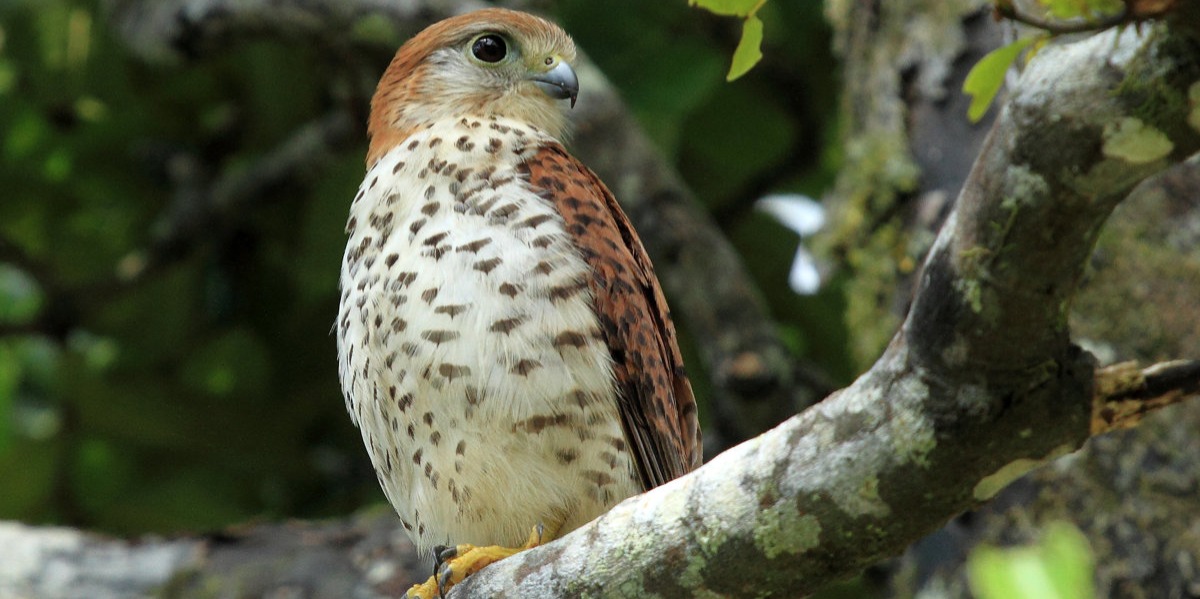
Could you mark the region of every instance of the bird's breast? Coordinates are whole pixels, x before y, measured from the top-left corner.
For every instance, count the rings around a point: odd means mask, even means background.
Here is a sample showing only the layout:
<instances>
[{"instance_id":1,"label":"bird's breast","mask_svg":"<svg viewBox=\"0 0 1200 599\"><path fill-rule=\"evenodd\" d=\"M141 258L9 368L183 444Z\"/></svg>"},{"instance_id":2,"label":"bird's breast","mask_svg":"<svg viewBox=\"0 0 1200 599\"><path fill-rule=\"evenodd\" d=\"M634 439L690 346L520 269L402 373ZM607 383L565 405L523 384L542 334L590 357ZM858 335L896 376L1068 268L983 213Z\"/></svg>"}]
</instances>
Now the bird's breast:
<instances>
[{"instance_id":1,"label":"bird's breast","mask_svg":"<svg viewBox=\"0 0 1200 599\"><path fill-rule=\"evenodd\" d=\"M513 542L548 512L599 511L637 490L617 410L611 363L588 286L589 270L551 203L535 194L516 171L522 157L539 143L538 133L504 121L466 120L420 132L383 156L369 172L351 210L341 279L342 297L337 328L341 377L348 407L361 432L386 493L416 538L433 542ZM483 521L496 530L479 533Z\"/></svg>"}]
</instances>

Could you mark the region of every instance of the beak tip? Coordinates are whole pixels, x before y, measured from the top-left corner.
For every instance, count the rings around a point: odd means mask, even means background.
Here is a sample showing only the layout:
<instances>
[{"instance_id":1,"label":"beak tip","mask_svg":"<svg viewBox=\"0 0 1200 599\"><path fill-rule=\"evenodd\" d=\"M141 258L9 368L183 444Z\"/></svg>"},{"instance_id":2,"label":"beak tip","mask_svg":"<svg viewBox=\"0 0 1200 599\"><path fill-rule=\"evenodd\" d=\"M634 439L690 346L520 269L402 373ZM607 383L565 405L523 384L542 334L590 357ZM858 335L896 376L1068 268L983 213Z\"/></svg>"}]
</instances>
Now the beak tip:
<instances>
[{"instance_id":1,"label":"beak tip","mask_svg":"<svg viewBox=\"0 0 1200 599\"><path fill-rule=\"evenodd\" d=\"M571 107L575 106L579 88L577 76L569 64L561 61L555 68L533 77L532 81L540 87L546 94L555 99L569 99Z\"/></svg>"}]
</instances>

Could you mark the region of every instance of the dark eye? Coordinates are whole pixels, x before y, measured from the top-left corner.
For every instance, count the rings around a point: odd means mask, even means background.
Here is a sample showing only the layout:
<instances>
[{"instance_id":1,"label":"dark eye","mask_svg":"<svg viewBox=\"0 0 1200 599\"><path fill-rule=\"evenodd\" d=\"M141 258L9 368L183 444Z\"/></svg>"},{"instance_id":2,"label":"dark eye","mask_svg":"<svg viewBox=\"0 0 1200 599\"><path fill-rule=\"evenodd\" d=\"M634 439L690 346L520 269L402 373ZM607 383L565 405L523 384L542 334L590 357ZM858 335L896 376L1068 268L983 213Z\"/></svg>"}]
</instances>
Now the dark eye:
<instances>
[{"instance_id":1,"label":"dark eye","mask_svg":"<svg viewBox=\"0 0 1200 599\"><path fill-rule=\"evenodd\" d=\"M480 37L474 41L472 48L472 54L478 59L484 62L491 63L495 63L504 59L507 53L506 43L503 38L495 34L488 34Z\"/></svg>"}]
</instances>

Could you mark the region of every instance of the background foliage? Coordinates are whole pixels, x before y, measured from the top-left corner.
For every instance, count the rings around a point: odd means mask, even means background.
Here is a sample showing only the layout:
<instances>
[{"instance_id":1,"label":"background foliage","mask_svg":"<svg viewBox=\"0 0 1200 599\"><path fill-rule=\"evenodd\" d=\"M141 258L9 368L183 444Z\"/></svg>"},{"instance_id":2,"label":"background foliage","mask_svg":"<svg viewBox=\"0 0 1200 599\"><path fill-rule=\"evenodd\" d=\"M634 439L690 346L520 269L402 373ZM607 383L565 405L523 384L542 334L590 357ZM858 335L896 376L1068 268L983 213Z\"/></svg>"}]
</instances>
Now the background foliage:
<instances>
[{"instance_id":1,"label":"background foliage","mask_svg":"<svg viewBox=\"0 0 1200 599\"><path fill-rule=\"evenodd\" d=\"M187 212L200 194L225 194L219 184L253 172L276 146L332 109L349 106L363 123L366 95L357 76L363 70L381 74L385 61L366 64L344 44L317 44L283 38L237 39L222 51L174 64L145 64L131 53L94 0L0 0L0 489L0 519L69 524L123 534L212 530L244 520L337 515L382 499L338 392L332 327L345 214L361 177L365 142L360 126L350 147L324 159L319 168L203 218ZM834 61L820 2L770 2L756 13L766 24L762 62L734 84L723 81L742 25L675 2L565 0L545 5L622 91L643 125L743 253L798 354L841 382L852 377L837 281L816 297L797 298L785 284L797 240L791 232L751 207L766 192L800 191L817 197L832 179L838 118ZM346 33L349 42L395 48L404 40L389 28L369 21ZM164 247L155 241L179 223L195 228L195 243Z\"/></svg>"}]
</instances>

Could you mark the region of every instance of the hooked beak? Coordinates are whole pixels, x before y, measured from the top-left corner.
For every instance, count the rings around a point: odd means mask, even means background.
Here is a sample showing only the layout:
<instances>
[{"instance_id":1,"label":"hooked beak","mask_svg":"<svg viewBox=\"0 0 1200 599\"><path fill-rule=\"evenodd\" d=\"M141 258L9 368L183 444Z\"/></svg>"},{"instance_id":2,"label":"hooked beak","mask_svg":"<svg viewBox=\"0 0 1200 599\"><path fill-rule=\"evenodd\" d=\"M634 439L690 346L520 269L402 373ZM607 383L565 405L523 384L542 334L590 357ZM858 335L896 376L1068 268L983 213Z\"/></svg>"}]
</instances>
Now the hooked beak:
<instances>
[{"instance_id":1,"label":"hooked beak","mask_svg":"<svg viewBox=\"0 0 1200 599\"><path fill-rule=\"evenodd\" d=\"M575 72L567 62L560 60L554 68L544 73L535 76L530 79L546 94L552 98L559 99L570 99L570 104L573 109L577 98L579 86L577 77Z\"/></svg>"}]
</instances>

